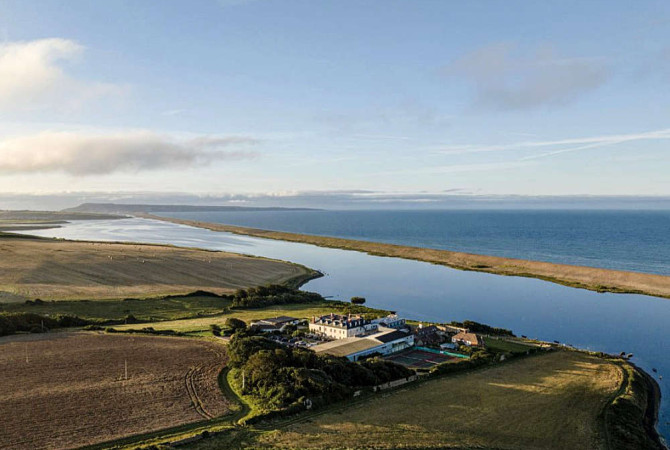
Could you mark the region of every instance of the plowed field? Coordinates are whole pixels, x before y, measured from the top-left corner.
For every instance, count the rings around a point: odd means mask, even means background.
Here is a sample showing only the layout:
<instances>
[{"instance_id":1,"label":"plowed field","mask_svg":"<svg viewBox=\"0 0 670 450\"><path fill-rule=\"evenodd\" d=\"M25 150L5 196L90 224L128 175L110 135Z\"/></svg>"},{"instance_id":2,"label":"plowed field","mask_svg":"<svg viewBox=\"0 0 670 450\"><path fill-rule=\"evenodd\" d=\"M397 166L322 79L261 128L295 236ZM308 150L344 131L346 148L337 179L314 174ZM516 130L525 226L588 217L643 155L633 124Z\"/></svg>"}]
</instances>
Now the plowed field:
<instances>
[{"instance_id":1,"label":"plowed field","mask_svg":"<svg viewBox=\"0 0 670 450\"><path fill-rule=\"evenodd\" d=\"M217 375L226 362L223 347L217 343L191 339L97 334L80 332L8 337L0 339L0 448L70 448L152 431L222 415L227 411L228 405L218 386Z\"/></svg>"}]
</instances>

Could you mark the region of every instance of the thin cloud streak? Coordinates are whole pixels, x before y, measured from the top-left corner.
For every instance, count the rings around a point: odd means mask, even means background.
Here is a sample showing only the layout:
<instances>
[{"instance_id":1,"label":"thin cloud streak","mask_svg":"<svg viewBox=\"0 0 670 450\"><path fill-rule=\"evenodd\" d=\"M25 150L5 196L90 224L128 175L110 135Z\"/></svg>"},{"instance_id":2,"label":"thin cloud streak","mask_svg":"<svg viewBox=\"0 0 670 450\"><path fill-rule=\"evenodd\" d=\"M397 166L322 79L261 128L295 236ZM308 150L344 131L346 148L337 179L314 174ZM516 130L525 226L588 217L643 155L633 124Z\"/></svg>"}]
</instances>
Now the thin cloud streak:
<instances>
[{"instance_id":1,"label":"thin cloud streak","mask_svg":"<svg viewBox=\"0 0 670 450\"><path fill-rule=\"evenodd\" d=\"M525 141L511 144L495 145L469 145L451 146L441 150L440 153L445 154L464 154L490 152L509 151L567 145L580 145L579 147L566 149L562 149L540 155L535 156L538 157L548 156L565 152L581 150L603 146L619 144L619 143L646 140L663 140L670 139L670 129L665 129L641 133L637 133L614 135L607 135L592 137L542 141ZM532 155L523 159L533 159Z\"/></svg>"},{"instance_id":2,"label":"thin cloud streak","mask_svg":"<svg viewBox=\"0 0 670 450\"><path fill-rule=\"evenodd\" d=\"M482 163L464 164L459 164L436 166L402 170L380 172L369 175L372 176L405 175L411 174L416 175L444 174L455 173L482 172L500 170L505 170L514 169L531 165L533 163L521 161L507 161L505 162Z\"/></svg>"}]
</instances>

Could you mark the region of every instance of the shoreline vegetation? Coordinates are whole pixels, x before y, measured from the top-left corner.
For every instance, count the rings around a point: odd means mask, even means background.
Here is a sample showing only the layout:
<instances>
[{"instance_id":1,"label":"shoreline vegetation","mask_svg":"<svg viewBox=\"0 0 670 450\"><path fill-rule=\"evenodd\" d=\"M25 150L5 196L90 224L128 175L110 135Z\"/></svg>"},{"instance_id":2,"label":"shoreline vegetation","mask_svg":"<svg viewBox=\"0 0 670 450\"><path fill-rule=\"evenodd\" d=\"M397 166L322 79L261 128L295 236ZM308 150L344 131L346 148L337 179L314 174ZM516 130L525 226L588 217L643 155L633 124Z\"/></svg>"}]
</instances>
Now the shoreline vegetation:
<instances>
[{"instance_id":1,"label":"shoreline vegetation","mask_svg":"<svg viewBox=\"0 0 670 450\"><path fill-rule=\"evenodd\" d=\"M567 286L601 292L638 294L666 298L670 298L670 276L561 264L474 254L349 239L275 231L198 221L157 216L152 214L137 214L137 217L163 221L217 231L262 238L309 244L324 247L363 252L374 256L393 257L420 261L449 267L460 270L473 271L502 275L534 278Z\"/></svg>"},{"instance_id":2,"label":"shoreline vegetation","mask_svg":"<svg viewBox=\"0 0 670 450\"><path fill-rule=\"evenodd\" d=\"M251 442L252 448L339 448L340 434L344 433L353 441L366 448L424 447L487 448L594 448L611 449L640 448L661 450L665 448L650 419L656 404L649 395L654 389L654 381L632 363L585 351L564 349L513 358L502 363L487 364L456 372L423 379L390 391L381 396L371 395L358 402L339 403L327 408L274 423L243 430L235 441ZM205 439L186 448L214 450L221 441L216 437L210 441ZM521 422L535 430L521 435L509 435L508 430ZM549 394L562 398L548 402L542 398ZM458 421L451 420L454 408L458 410ZM574 410L575 401L584 405ZM410 417L405 413L409 410L415 411ZM421 404L421 408L414 410L415 404Z\"/></svg>"},{"instance_id":3,"label":"shoreline vegetation","mask_svg":"<svg viewBox=\"0 0 670 450\"><path fill-rule=\"evenodd\" d=\"M249 442L263 446L313 446L315 434L326 444L334 442L327 428L350 414L371 418L343 423L355 439L371 439L367 429L391 429L391 444L414 442L418 446L434 444L442 439L451 444L493 445L510 438L507 430L532 418L540 434L524 435L509 448L521 448L530 443L553 442L554 435L577 426L585 434L573 437L572 444L597 439L598 448L619 449L634 441L636 448L664 449L655 428L660 400L659 387L651 377L633 364L618 357L554 345L528 341L536 345L535 350L510 350L505 347L491 346L491 355L470 361L437 366L419 380L379 395L370 393L355 399L344 397L333 405L324 404L313 411L298 412L298 407L268 411L240 408L240 414L213 416L204 422L195 422L96 445L102 448L114 443L132 446L172 442L190 448L221 448L220 444L231 442ZM147 312L157 303L174 301L192 303L194 307L210 305L225 312L202 319L223 323L223 317L266 317L276 307L297 307L290 313L298 317L309 316L314 307L327 307L320 296L281 286L256 287L224 297L204 292L195 292L186 297L158 300L119 301L124 304L149 302ZM106 329L104 335L120 333L183 336L212 340L211 332L203 334L166 333L158 330L161 318L157 321ZM435 433L420 433L421 424L435 422L435 417L451 416L455 407L461 411L460 432L457 436L435 423ZM404 427L406 416L381 417L379 411L392 411L397 402L423 405L414 414L417 423L408 428ZM240 392L238 375L231 390L221 386L229 401L243 405L259 396ZM45 308L58 308L59 302L33 302L15 307L36 313ZM493 397L483 416L477 401L481 389L487 389ZM372 313L388 312L343 302L334 302L339 306ZM126 311L97 311L100 319L120 319ZM82 311L111 303L104 302L71 302ZM526 418L517 420L508 409L523 403ZM475 323L480 329L504 336L512 333ZM253 380L254 363L249 362L245 367L249 383ZM0 339L0 344L20 339L34 339L23 333L15 338ZM277 358L285 354L283 348L268 343ZM373 360L371 368L385 373L388 369ZM586 395L586 407L575 407L575 402ZM171 313L180 315L183 309L194 311L185 304ZM163 322L171 328L186 319ZM446 401L441 409L433 405L440 397ZM328 365L325 373L343 374ZM484 435L479 420L488 420ZM50 337L57 340L68 333L56 333ZM570 446L563 448L594 448L587 443L584 447ZM303 375L305 369L289 368ZM235 353L233 349L227 352L232 361ZM445 395L436 397L435 388ZM321 418L327 418L325 430ZM477 421L466 419L474 414ZM584 422L590 425L585 433ZM497 358L502 353L508 358ZM316 399L310 389L310 398ZM549 429L555 431L544 436ZM321 382L321 375L314 380Z\"/></svg>"},{"instance_id":4,"label":"shoreline vegetation","mask_svg":"<svg viewBox=\"0 0 670 450\"><path fill-rule=\"evenodd\" d=\"M282 418L258 419L241 428L237 423L248 416L242 406L239 414L219 415L187 425L180 425L136 436L123 437L113 442L134 445L172 442L183 443L188 448L214 448L228 442L265 446L311 446L320 439L333 439L329 428L342 425L352 437L369 438L369 430L389 430L396 443L433 444L435 439L451 442L449 431L437 427L435 433L420 432L421 422L430 423L436 414L453 415L453 408L460 408L467 417L467 405L478 399L484 386L500 397L497 407L488 411L492 425L513 416L506 408L519 402L515 395L527 391L537 404L537 427L555 423L540 413L548 407L558 408L555 418L586 414L601 448L612 449L625 448L631 441L639 448L665 448L656 429L662 392L654 378L630 362L610 355L556 346L547 343L557 351L510 358L502 363L492 357L478 364L464 364L459 369L444 366L432 376L380 395L372 394ZM27 260L34 265L30 276L57 276L61 288L81 289L82 274L105 268L112 261L114 270L98 272L97 283L106 288L123 269L142 277L152 254L158 252L187 252L188 265L196 264L201 272L214 264L213 255L237 259L227 261L223 272L248 269L244 261L268 262L299 268L300 274L283 279L282 286L246 289L254 296L212 294L203 290L174 296L134 299L118 297L118 301L27 301L17 298L0 306L6 319L19 320L15 338L0 338L0 344L12 342L16 339L34 339L27 333L39 333L42 339L56 339L83 325L77 320L85 316L87 322L119 326L103 334L101 326L89 327L97 334L169 335L212 340L211 324L233 316L246 319L289 313L301 317L313 315L320 308L338 309L310 297L296 304L285 297L308 280L323 275L297 264L249 257L225 253L150 244L70 241L0 233L0 250L23 248L26 258L11 258L12 265L0 266L0 275L20 269ZM167 219L188 225L254 236L315 244L322 238L331 247L410 259L427 260L393 253L404 249L425 250L391 245L250 229ZM455 440L453 444L498 444L507 434L496 434L493 426L487 434L481 434L481 414L475 407L476 422L461 421L463 441ZM387 414L398 401L421 406L415 413L420 422L407 428L402 420L394 422ZM572 370L581 370L598 360L611 383L608 392L593 389L586 380L604 374L602 370L587 370L589 376L568 376ZM422 403L435 400L435 388L443 389L452 404L433 410ZM575 408L574 388L583 389L591 396L588 411ZM249 398L225 387L218 375L219 383L229 401L244 404ZM544 367L553 358L568 361L576 358L578 363L561 369ZM341 423L343 418L362 414L371 418ZM369 310L363 306L336 302L343 308ZM552 405L545 402L547 390L556 390ZM43 333L58 327L67 333L56 333L48 338ZM454 267L469 270L489 271L491 267ZM110 258L108 252L115 245L122 254ZM76 270L77 277L62 277L64 270ZM574 425L571 419L561 422L564 430ZM449 397L451 390L463 398ZM560 372L566 377L551 381ZM453 267L448 262L428 261ZM293 235L292 240L276 235ZM520 425L514 421L502 427ZM520 449L529 442L519 441ZM147 215L151 219L166 219Z\"/></svg>"}]
</instances>

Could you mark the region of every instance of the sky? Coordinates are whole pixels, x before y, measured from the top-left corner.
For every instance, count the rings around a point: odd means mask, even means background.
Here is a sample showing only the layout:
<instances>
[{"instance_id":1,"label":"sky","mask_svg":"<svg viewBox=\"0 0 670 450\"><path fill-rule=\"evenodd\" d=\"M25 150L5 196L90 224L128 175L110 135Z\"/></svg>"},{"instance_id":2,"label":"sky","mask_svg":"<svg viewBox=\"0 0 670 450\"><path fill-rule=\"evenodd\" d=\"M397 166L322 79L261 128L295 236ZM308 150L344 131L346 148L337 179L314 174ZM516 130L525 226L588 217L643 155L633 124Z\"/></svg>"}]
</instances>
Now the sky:
<instances>
[{"instance_id":1,"label":"sky","mask_svg":"<svg viewBox=\"0 0 670 450\"><path fill-rule=\"evenodd\" d=\"M207 199L218 203L279 204L303 198L308 206L323 206L330 198L428 205L442 198L477 196L617 196L670 197L670 3L666 1L490 1L302 0L80 1L0 0L0 208L34 197L59 199L60 206L84 199Z\"/></svg>"}]
</instances>

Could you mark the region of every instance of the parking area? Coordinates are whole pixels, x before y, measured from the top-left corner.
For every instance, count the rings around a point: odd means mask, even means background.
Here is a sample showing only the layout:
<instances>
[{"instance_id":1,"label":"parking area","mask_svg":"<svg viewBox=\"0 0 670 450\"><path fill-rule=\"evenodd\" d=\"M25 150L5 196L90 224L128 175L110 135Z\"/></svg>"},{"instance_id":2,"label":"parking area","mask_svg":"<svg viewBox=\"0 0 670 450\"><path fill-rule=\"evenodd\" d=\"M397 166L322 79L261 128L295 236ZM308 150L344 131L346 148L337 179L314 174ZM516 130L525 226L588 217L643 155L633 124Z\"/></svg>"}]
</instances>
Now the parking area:
<instances>
[{"instance_id":1,"label":"parking area","mask_svg":"<svg viewBox=\"0 0 670 450\"><path fill-rule=\"evenodd\" d=\"M435 353L417 349L412 349L405 351L388 356L387 359L411 368L428 369L438 364L453 360L457 358L446 355Z\"/></svg>"}]
</instances>

